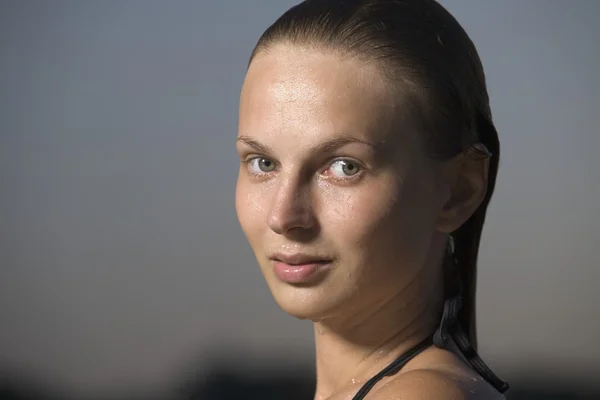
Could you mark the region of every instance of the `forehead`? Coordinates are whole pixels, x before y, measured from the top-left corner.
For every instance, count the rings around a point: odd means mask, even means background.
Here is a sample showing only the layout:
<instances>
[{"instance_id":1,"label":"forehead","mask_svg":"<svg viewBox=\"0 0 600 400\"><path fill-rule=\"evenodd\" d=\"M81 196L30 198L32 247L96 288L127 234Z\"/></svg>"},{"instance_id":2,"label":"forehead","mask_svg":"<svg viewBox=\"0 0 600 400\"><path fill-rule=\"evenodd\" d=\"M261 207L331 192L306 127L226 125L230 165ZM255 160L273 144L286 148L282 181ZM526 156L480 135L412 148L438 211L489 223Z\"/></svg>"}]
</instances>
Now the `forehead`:
<instances>
[{"instance_id":1,"label":"forehead","mask_svg":"<svg viewBox=\"0 0 600 400\"><path fill-rule=\"evenodd\" d=\"M321 137L330 133L353 133L371 141L387 141L390 137L391 125L397 126L403 111L402 100L390 83L379 71L376 65L363 63L354 58L344 57L339 54L311 49L282 45L258 54L249 67L242 90L240 101L240 133L252 135L295 134L298 141Z\"/></svg>"}]
</instances>

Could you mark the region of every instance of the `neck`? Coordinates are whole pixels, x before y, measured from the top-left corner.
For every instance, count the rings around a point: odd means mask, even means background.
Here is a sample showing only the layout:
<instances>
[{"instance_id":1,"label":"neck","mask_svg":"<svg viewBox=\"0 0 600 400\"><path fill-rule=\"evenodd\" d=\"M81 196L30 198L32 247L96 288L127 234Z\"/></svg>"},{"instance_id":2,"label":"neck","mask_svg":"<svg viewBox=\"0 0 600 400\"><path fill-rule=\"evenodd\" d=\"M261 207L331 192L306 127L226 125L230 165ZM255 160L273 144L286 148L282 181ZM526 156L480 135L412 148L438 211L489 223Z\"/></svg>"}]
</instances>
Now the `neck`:
<instances>
[{"instance_id":1,"label":"neck","mask_svg":"<svg viewBox=\"0 0 600 400\"><path fill-rule=\"evenodd\" d=\"M439 323L439 296L442 279L431 279L431 275L423 272L407 287L376 306L365 307L365 312L358 312L347 318L333 318L315 322L315 335L317 386L315 400L326 399L347 388L363 384L395 359L433 333Z\"/></svg>"}]
</instances>

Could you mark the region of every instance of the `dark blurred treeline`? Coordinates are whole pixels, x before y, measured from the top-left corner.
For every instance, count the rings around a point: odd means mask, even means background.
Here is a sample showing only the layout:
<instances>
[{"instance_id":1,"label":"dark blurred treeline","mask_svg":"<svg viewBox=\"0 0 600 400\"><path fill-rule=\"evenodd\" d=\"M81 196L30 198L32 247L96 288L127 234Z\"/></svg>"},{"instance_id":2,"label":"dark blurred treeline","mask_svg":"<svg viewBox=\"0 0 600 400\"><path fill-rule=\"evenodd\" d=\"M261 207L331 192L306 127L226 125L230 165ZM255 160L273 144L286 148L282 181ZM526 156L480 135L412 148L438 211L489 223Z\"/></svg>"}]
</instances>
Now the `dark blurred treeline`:
<instances>
[{"instance_id":1,"label":"dark blurred treeline","mask_svg":"<svg viewBox=\"0 0 600 400\"><path fill-rule=\"evenodd\" d=\"M104 396L84 399L75 397L57 388L46 387L24 379L17 379L4 372L0 377L0 400L237 400L242 399L255 400L312 400L314 384L312 371L306 371L300 374L275 373L257 377L241 373L232 368L218 367L207 373L193 375L186 378L169 393L144 393L144 388L136 388L135 393L116 393L112 396ZM600 387L595 391L585 390L549 382L542 385L529 383L525 379L521 382L511 382L511 389L507 395L507 400L600 400Z\"/></svg>"}]
</instances>

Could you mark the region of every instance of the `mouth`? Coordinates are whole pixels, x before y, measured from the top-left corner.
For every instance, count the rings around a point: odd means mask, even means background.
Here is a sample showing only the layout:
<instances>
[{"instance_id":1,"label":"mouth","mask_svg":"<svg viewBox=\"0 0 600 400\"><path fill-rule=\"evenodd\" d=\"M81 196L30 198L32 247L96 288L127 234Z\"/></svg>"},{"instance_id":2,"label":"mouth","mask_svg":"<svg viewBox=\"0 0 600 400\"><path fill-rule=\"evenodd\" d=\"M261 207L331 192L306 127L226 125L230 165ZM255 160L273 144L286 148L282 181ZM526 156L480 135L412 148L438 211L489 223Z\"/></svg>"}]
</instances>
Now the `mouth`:
<instances>
[{"instance_id":1,"label":"mouth","mask_svg":"<svg viewBox=\"0 0 600 400\"><path fill-rule=\"evenodd\" d=\"M331 265L332 260L324 257L297 253L299 254L277 254L270 258L273 265L276 276L282 281L291 284L305 284L315 282L317 277Z\"/></svg>"},{"instance_id":2,"label":"mouth","mask_svg":"<svg viewBox=\"0 0 600 400\"><path fill-rule=\"evenodd\" d=\"M332 260L324 257L308 255L306 254L296 253L298 254L276 254L270 258L273 261L279 262L287 264L291 266L300 266L310 264L321 264L330 263Z\"/></svg>"}]
</instances>

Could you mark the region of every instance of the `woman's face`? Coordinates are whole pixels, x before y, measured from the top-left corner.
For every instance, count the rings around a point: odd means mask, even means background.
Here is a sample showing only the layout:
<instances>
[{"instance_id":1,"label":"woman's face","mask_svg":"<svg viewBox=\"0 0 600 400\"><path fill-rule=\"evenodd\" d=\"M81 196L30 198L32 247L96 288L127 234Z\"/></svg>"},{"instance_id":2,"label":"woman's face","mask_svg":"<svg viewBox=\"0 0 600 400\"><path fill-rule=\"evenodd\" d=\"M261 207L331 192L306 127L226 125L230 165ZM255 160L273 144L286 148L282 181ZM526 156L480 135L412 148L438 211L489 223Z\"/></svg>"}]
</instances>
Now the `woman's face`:
<instances>
[{"instance_id":1,"label":"woman's face","mask_svg":"<svg viewBox=\"0 0 600 400\"><path fill-rule=\"evenodd\" d=\"M275 299L285 311L300 318L319 320L367 310L370 306L390 300L412 281L427 263L437 230L438 215L446 197L441 193L436 165L427 158L418 135L406 114L406 107L373 65L330 53L282 45L258 54L250 65L241 93L237 149L241 161L236 193L236 207L239 220Z\"/></svg>"}]
</instances>

